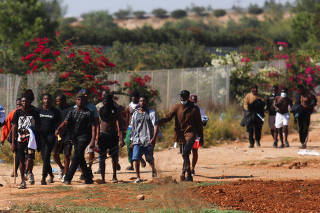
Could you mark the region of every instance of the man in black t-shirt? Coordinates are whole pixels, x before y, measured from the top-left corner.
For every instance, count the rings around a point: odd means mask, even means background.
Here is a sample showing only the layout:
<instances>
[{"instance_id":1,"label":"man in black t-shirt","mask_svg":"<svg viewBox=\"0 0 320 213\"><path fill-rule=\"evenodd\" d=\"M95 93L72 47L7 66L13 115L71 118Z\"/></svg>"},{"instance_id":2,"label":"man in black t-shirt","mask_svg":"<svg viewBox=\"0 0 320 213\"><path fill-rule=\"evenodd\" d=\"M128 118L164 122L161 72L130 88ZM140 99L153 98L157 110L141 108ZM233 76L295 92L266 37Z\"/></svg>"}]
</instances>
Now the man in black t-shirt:
<instances>
[{"instance_id":1,"label":"man in black t-shirt","mask_svg":"<svg viewBox=\"0 0 320 213\"><path fill-rule=\"evenodd\" d=\"M69 127L68 132L71 136L74 147L74 154L71 165L64 179L64 184L70 184L76 170L79 165L82 170L86 184L92 184L93 181L88 168L85 160L84 155L85 150L88 145L92 148L94 147L96 131L95 126L95 121L93 115L90 111L85 105L85 97L83 93L79 93L76 99L76 103L77 107L69 111L65 119L61 124L56 131L56 135L60 134L64 128Z\"/></svg>"},{"instance_id":2,"label":"man in black t-shirt","mask_svg":"<svg viewBox=\"0 0 320 213\"><path fill-rule=\"evenodd\" d=\"M52 102L51 95L47 94L45 94L42 99L43 105L38 109L41 122L41 125L39 133L40 133L41 147L41 153L43 162L43 166L42 175L41 185L46 185L46 178L49 173L50 177L49 183L53 183L53 179L54 177L52 173L52 168L50 164L50 158L53 147L56 141L55 130L58 126L60 123L61 118L60 117L60 113L56 108L52 107Z\"/></svg>"},{"instance_id":3,"label":"man in black t-shirt","mask_svg":"<svg viewBox=\"0 0 320 213\"><path fill-rule=\"evenodd\" d=\"M72 143L67 130L63 130L58 137L58 139L55 144L53 151L53 156L55 161L58 165L60 169L59 175L60 175L61 180L63 180L65 175L67 172L69 168L70 164L70 159L72 151ZM58 95L56 98L56 106L60 113L61 121L62 123L66 117L68 113L72 108L66 104L66 96L64 95ZM64 167L62 164L60 158L60 154L64 154Z\"/></svg>"},{"instance_id":4,"label":"man in black t-shirt","mask_svg":"<svg viewBox=\"0 0 320 213\"><path fill-rule=\"evenodd\" d=\"M270 130L271 130L271 134L274 140L274 147L276 147L278 142L276 138L274 137L276 130L275 123L276 111L273 105L276 97L279 95L278 92L278 86L274 85L272 88L272 92L270 96L267 98L266 103L266 111L267 111L269 116L268 118L268 122Z\"/></svg>"},{"instance_id":5,"label":"man in black t-shirt","mask_svg":"<svg viewBox=\"0 0 320 213\"><path fill-rule=\"evenodd\" d=\"M40 120L38 112L36 111L34 107L31 107L31 103L28 98L22 97L21 99L22 109L19 109L15 112L12 123L12 152L16 152L17 158L19 162L20 167L21 179L21 183L19 189L26 189L26 184L24 175L25 171L25 156L29 159L34 159L35 150L28 147L30 137L40 126ZM28 168L32 165L28 163ZM27 169L30 171L30 168ZM30 129L32 132L31 134Z\"/></svg>"}]
</instances>

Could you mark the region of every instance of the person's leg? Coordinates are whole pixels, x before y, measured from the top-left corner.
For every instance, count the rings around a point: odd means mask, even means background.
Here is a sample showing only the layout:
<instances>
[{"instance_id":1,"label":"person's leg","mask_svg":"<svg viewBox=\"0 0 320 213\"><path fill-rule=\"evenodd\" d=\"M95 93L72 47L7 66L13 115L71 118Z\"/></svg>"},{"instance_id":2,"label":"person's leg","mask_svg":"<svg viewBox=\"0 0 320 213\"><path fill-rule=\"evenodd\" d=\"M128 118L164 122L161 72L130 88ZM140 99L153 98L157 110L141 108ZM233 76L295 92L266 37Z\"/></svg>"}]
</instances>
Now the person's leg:
<instances>
[{"instance_id":1,"label":"person's leg","mask_svg":"<svg viewBox=\"0 0 320 213\"><path fill-rule=\"evenodd\" d=\"M98 145L99 155L100 156L99 161L100 175L101 173L102 182L105 183L105 168L106 152L107 149L106 144L108 142L104 136L104 134L100 134L99 137Z\"/></svg>"},{"instance_id":2,"label":"person's leg","mask_svg":"<svg viewBox=\"0 0 320 213\"><path fill-rule=\"evenodd\" d=\"M150 145L149 146L144 148L144 155L145 153L146 160L149 164L152 169L152 177L155 178L157 177L157 172L155 167L154 156L153 157L154 153L154 146Z\"/></svg>"},{"instance_id":3,"label":"person's leg","mask_svg":"<svg viewBox=\"0 0 320 213\"><path fill-rule=\"evenodd\" d=\"M64 172L64 167L61 162L60 156L62 147L63 145L63 141L56 141L54 145L53 152L53 156L54 160L59 167L62 174L63 170Z\"/></svg>"},{"instance_id":4,"label":"person's leg","mask_svg":"<svg viewBox=\"0 0 320 213\"><path fill-rule=\"evenodd\" d=\"M131 147L130 146L130 129L128 129L126 133L126 136L125 141L127 149L128 155L128 161L130 164L131 165L126 168L128 170L134 170L133 166L132 155L132 151L133 151Z\"/></svg>"},{"instance_id":5,"label":"person's leg","mask_svg":"<svg viewBox=\"0 0 320 213\"><path fill-rule=\"evenodd\" d=\"M64 177L66 175L68 170L70 166L71 157L72 151L72 144L70 140L66 141L64 141L63 144L64 161L64 172L63 170Z\"/></svg>"},{"instance_id":6,"label":"person's leg","mask_svg":"<svg viewBox=\"0 0 320 213\"><path fill-rule=\"evenodd\" d=\"M302 148L306 148L306 144L308 133L309 126L310 122L310 114L308 117L307 113L301 113L298 118L299 134L300 141L302 145Z\"/></svg>"},{"instance_id":7,"label":"person's leg","mask_svg":"<svg viewBox=\"0 0 320 213\"><path fill-rule=\"evenodd\" d=\"M308 137L310 122L310 115L309 113L305 113L305 117L303 123L304 123L303 126L303 134L305 148L307 145Z\"/></svg>"},{"instance_id":8,"label":"person's leg","mask_svg":"<svg viewBox=\"0 0 320 213\"><path fill-rule=\"evenodd\" d=\"M247 128L247 131L249 135L249 144L250 142L249 148L253 148L254 146L254 126L251 124L249 124Z\"/></svg>"},{"instance_id":9,"label":"person's leg","mask_svg":"<svg viewBox=\"0 0 320 213\"><path fill-rule=\"evenodd\" d=\"M276 148L278 147L278 131L276 128L274 132L274 138L273 136L274 140L273 147Z\"/></svg>"},{"instance_id":10,"label":"person's leg","mask_svg":"<svg viewBox=\"0 0 320 213\"><path fill-rule=\"evenodd\" d=\"M88 169L84 156L85 150L88 145L89 145L90 141L90 137L86 136L83 136L78 138L79 146L78 145L79 151L78 149L79 153L78 158L80 167L83 173L84 179L86 184L92 184L93 182L90 172L90 166Z\"/></svg>"},{"instance_id":11,"label":"person's leg","mask_svg":"<svg viewBox=\"0 0 320 213\"><path fill-rule=\"evenodd\" d=\"M136 173L137 178L135 182L137 183L141 182L140 175L140 162L142 154L142 146L138 145L134 145L133 148L133 152L132 159L134 163L135 167Z\"/></svg>"},{"instance_id":12,"label":"person's leg","mask_svg":"<svg viewBox=\"0 0 320 213\"><path fill-rule=\"evenodd\" d=\"M288 136L288 126L284 126L283 128L284 136L285 146L288 147L289 147Z\"/></svg>"},{"instance_id":13,"label":"person's leg","mask_svg":"<svg viewBox=\"0 0 320 213\"><path fill-rule=\"evenodd\" d=\"M71 181L79 165L79 156L81 153L80 154L79 142L77 138L76 137L73 141L74 147L74 155L73 155L70 167L67 172L63 183L70 184Z\"/></svg>"},{"instance_id":14,"label":"person's leg","mask_svg":"<svg viewBox=\"0 0 320 213\"><path fill-rule=\"evenodd\" d=\"M32 186L35 182L34 177L33 170L35 155L35 150L29 149L27 151L27 167L29 182Z\"/></svg>"},{"instance_id":15,"label":"person's leg","mask_svg":"<svg viewBox=\"0 0 320 213\"><path fill-rule=\"evenodd\" d=\"M25 158L26 146L24 144L18 143L17 144L16 155L18 160L18 164L20 169L20 173L21 183L19 187L20 188L26 188L25 178L24 174L25 174L26 167L25 169Z\"/></svg>"},{"instance_id":16,"label":"person's leg","mask_svg":"<svg viewBox=\"0 0 320 213\"><path fill-rule=\"evenodd\" d=\"M281 144L281 148L284 148L283 133L283 127L277 129L279 136Z\"/></svg>"},{"instance_id":17,"label":"person's leg","mask_svg":"<svg viewBox=\"0 0 320 213\"><path fill-rule=\"evenodd\" d=\"M271 133L272 136L274 141L275 141L275 137L274 139L275 133L275 116L269 115L269 120L268 118L269 124L269 126Z\"/></svg>"},{"instance_id":18,"label":"person's leg","mask_svg":"<svg viewBox=\"0 0 320 213\"><path fill-rule=\"evenodd\" d=\"M109 148L109 154L111 155L112 159L113 177L112 181L114 182L112 183L117 183L117 169L118 165L119 151L119 139L117 135L111 135L109 140L111 145Z\"/></svg>"},{"instance_id":19,"label":"person's leg","mask_svg":"<svg viewBox=\"0 0 320 213\"><path fill-rule=\"evenodd\" d=\"M190 157L191 152L194 142L194 138L193 138L186 142L186 143L183 150L183 154L182 154L184 162L183 163L182 176L184 176L186 172L187 174L186 182L187 181L193 181L192 174L191 176L190 160L189 155Z\"/></svg>"},{"instance_id":20,"label":"person's leg","mask_svg":"<svg viewBox=\"0 0 320 213\"><path fill-rule=\"evenodd\" d=\"M196 164L198 160L198 149L192 149L192 166L191 173L194 174L195 174L195 171L194 171Z\"/></svg>"},{"instance_id":21,"label":"person's leg","mask_svg":"<svg viewBox=\"0 0 320 213\"><path fill-rule=\"evenodd\" d=\"M47 183L46 184L47 170L47 161L46 156L47 144L46 142L42 142L41 151L41 155L43 163L42 172L42 176L41 185L46 185Z\"/></svg>"},{"instance_id":22,"label":"person's leg","mask_svg":"<svg viewBox=\"0 0 320 213\"><path fill-rule=\"evenodd\" d=\"M255 138L257 147L258 147L262 146L260 144L261 137L262 125L264 125L259 122L256 122L254 131L255 133Z\"/></svg>"}]
</instances>

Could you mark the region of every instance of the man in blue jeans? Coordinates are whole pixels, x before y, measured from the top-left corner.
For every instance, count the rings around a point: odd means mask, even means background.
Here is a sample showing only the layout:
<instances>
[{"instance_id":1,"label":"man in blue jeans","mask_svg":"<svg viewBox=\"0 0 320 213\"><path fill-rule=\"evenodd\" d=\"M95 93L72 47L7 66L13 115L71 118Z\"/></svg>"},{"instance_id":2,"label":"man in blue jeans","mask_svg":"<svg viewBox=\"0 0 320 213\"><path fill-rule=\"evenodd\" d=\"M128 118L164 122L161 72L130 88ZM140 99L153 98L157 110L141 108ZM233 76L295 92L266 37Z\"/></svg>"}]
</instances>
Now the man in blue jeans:
<instances>
[{"instance_id":1,"label":"man in blue jeans","mask_svg":"<svg viewBox=\"0 0 320 213\"><path fill-rule=\"evenodd\" d=\"M131 141L131 147L133 147L132 161L133 161L135 166L137 177L135 183L141 183L140 174L140 162L144 153L147 161L152 169L152 177L156 177L157 175L155 167L154 159L153 155L154 147L156 142L156 138L158 131L158 119L156 113L153 109L148 108L148 100L146 96L140 96L139 101L139 109L134 112L132 116L131 123L131 133L130 137Z\"/></svg>"}]
</instances>

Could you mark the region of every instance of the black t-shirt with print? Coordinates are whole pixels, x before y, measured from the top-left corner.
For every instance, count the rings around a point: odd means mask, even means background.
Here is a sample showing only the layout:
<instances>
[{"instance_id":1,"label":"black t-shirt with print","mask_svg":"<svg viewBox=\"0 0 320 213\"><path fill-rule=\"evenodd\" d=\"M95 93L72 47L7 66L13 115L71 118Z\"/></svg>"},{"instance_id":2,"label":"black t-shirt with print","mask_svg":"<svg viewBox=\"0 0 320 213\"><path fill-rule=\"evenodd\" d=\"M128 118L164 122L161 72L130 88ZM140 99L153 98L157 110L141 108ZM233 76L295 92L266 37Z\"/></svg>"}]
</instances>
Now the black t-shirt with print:
<instances>
[{"instance_id":1,"label":"black t-shirt with print","mask_svg":"<svg viewBox=\"0 0 320 213\"><path fill-rule=\"evenodd\" d=\"M41 122L40 133L44 135L50 135L54 134L56 129L60 123L61 121L61 116L59 110L55 109L57 108L51 107L51 108L47 110L42 107L41 107L39 108L38 109L39 115Z\"/></svg>"},{"instance_id":2,"label":"black t-shirt with print","mask_svg":"<svg viewBox=\"0 0 320 213\"><path fill-rule=\"evenodd\" d=\"M17 125L18 135L19 135L23 132L29 128L35 132L40 126L41 121L40 120L39 114L35 108L33 107L32 106L28 112L23 111L22 109L18 109L15 113L13 117L12 124Z\"/></svg>"},{"instance_id":3,"label":"black t-shirt with print","mask_svg":"<svg viewBox=\"0 0 320 213\"><path fill-rule=\"evenodd\" d=\"M93 115L89 109L87 108L86 108L82 111L80 111L76 109L69 111L65 119L67 122L68 120L68 126L71 132L73 137L82 136L84 135L92 137L91 136L92 130L91 128L94 123L94 119Z\"/></svg>"}]
</instances>

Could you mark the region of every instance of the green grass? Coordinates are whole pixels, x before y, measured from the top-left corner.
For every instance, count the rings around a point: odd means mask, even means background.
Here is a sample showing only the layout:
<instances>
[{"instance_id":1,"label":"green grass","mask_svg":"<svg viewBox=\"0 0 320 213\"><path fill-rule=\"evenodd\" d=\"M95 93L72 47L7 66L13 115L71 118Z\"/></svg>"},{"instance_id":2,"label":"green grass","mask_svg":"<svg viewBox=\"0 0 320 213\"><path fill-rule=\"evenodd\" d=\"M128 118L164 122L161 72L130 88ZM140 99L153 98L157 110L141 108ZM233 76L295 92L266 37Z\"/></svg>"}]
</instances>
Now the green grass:
<instances>
[{"instance_id":1,"label":"green grass","mask_svg":"<svg viewBox=\"0 0 320 213\"><path fill-rule=\"evenodd\" d=\"M200 182L195 185L198 186L212 186L221 185L228 184L225 182L217 181L219 182Z\"/></svg>"}]
</instances>

